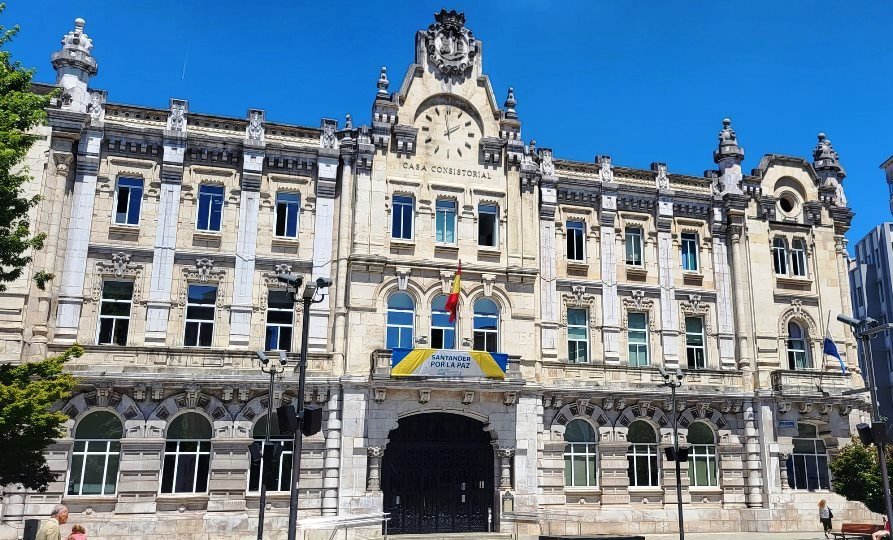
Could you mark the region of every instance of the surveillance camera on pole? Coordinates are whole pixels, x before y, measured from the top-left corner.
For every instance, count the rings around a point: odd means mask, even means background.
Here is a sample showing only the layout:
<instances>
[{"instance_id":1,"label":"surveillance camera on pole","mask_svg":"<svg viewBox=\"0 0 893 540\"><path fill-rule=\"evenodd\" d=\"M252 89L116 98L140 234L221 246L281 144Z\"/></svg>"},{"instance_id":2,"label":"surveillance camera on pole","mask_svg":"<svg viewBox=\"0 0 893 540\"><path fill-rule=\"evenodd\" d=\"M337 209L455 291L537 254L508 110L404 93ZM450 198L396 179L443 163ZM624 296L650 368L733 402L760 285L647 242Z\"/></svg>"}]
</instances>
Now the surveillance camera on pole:
<instances>
[{"instance_id":1,"label":"surveillance camera on pole","mask_svg":"<svg viewBox=\"0 0 893 540\"><path fill-rule=\"evenodd\" d=\"M269 359L266 354L262 351L255 351L255 355L264 366L265 366L269 363Z\"/></svg>"},{"instance_id":2,"label":"surveillance camera on pole","mask_svg":"<svg viewBox=\"0 0 893 540\"><path fill-rule=\"evenodd\" d=\"M279 351L279 361L281 366L286 366L288 362L287 355L288 354L284 351Z\"/></svg>"},{"instance_id":3,"label":"surveillance camera on pole","mask_svg":"<svg viewBox=\"0 0 893 540\"><path fill-rule=\"evenodd\" d=\"M290 273L283 273L277 275L277 280L287 285L296 289L302 285L303 281L303 276L297 275Z\"/></svg>"}]
</instances>

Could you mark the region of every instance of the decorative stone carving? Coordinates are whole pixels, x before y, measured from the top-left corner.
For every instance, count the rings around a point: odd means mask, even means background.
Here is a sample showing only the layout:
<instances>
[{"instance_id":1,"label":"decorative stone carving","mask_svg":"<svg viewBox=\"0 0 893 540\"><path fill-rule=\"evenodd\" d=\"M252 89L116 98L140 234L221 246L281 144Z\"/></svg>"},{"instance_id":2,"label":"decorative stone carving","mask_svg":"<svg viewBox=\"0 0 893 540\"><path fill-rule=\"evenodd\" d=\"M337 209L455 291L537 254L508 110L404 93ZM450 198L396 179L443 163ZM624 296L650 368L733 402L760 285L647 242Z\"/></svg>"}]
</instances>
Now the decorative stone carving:
<instances>
[{"instance_id":1,"label":"decorative stone carving","mask_svg":"<svg viewBox=\"0 0 893 540\"><path fill-rule=\"evenodd\" d=\"M572 293L575 300L575 305L582 306L583 302L583 296L586 290L585 286L581 285L572 285Z\"/></svg>"},{"instance_id":2,"label":"decorative stone carving","mask_svg":"<svg viewBox=\"0 0 893 540\"><path fill-rule=\"evenodd\" d=\"M99 301L101 296L103 280L110 277L119 278L128 278L133 280L133 291L132 302L141 302L141 277L144 266L131 263L131 254L121 251L112 254L111 262L103 261L96 262L96 272L91 295L92 301Z\"/></svg>"},{"instance_id":3,"label":"decorative stone carving","mask_svg":"<svg viewBox=\"0 0 893 540\"><path fill-rule=\"evenodd\" d=\"M787 466L787 462L790 457L790 454L785 452L779 452L778 454L780 474L781 485L782 489L789 489L789 482Z\"/></svg>"},{"instance_id":4,"label":"decorative stone carving","mask_svg":"<svg viewBox=\"0 0 893 540\"><path fill-rule=\"evenodd\" d=\"M798 404L798 409L801 414L807 414L811 412L813 408L813 404L808 402L802 402Z\"/></svg>"},{"instance_id":5,"label":"decorative stone carving","mask_svg":"<svg viewBox=\"0 0 893 540\"><path fill-rule=\"evenodd\" d=\"M597 156L597 162L599 166L599 180L604 183L613 183L614 181L612 161L610 156Z\"/></svg>"},{"instance_id":6,"label":"decorative stone carving","mask_svg":"<svg viewBox=\"0 0 893 540\"><path fill-rule=\"evenodd\" d=\"M152 400L157 401L161 401L164 393L164 384L160 383L151 384Z\"/></svg>"},{"instance_id":7,"label":"decorative stone carving","mask_svg":"<svg viewBox=\"0 0 893 540\"><path fill-rule=\"evenodd\" d=\"M222 392L222 399L224 402L228 402L232 400L234 395L234 387L231 385L224 385Z\"/></svg>"},{"instance_id":8,"label":"decorative stone carving","mask_svg":"<svg viewBox=\"0 0 893 540\"><path fill-rule=\"evenodd\" d=\"M101 123L104 119L104 96L102 92L90 92L90 102L87 108L87 112L90 114L91 122L94 125Z\"/></svg>"},{"instance_id":9,"label":"decorative stone carving","mask_svg":"<svg viewBox=\"0 0 893 540\"><path fill-rule=\"evenodd\" d=\"M427 404L430 400L431 391L427 389L420 389L419 391L418 402L421 404Z\"/></svg>"},{"instance_id":10,"label":"decorative stone carving","mask_svg":"<svg viewBox=\"0 0 893 540\"><path fill-rule=\"evenodd\" d=\"M555 166L553 161L552 150L543 148L540 152L540 166L541 172L543 176L554 176L555 172Z\"/></svg>"},{"instance_id":11,"label":"decorative stone carving","mask_svg":"<svg viewBox=\"0 0 893 540\"><path fill-rule=\"evenodd\" d=\"M517 119L518 117L517 113L515 109L517 103L515 97L513 88L509 86L507 97L504 103L505 117L507 119Z\"/></svg>"},{"instance_id":12,"label":"decorative stone carving","mask_svg":"<svg viewBox=\"0 0 893 540\"><path fill-rule=\"evenodd\" d=\"M482 274L481 278L483 286L484 292L484 297L491 297L493 293L493 287L495 283L496 277L494 274Z\"/></svg>"},{"instance_id":13,"label":"decorative stone carving","mask_svg":"<svg viewBox=\"0 0 893 540\"><path fill-rule=\"evenodd\" d=\"M837 405L838 409L838 413L842 416L848 416L852 409L852 406L848 404L842 403L841 403Z\"/></svg>"},{"instance_id":14,"label":"decorative stone carving","mask_svg":"<svg viewBox=\"0 0 893 540\"><path fill-rule=\"evenodd\" d=\"M401 267L396 267L395 272L397 279L398 289L401 291L406 291L408 284L408 279L411 273L411 267Z\"/></svg>"},{"instance_id":15,"label":"decorative stone carving","mask_svg":"<svg viewBox=\"0 0 893 540\"><path fill-rule=\"evenodd\" d=\"M814 161L813 166L822 183L820 187L830 189L833 193L833 205L841 207L847 207L847 201L842 188L842 182L846 175L846 173L840 162L838 153L833 148L831 142L824 133L818 133L818 142L813 152Z\"/></svg>"},{"instance_id":16,"label":"decorative stone carving","mask_svg":"<svg viewBox=\"0 0 893 540\"><path fill-rule=\"evenodd\" d=\"M779 401L777 405L779 414L784 414L788 412L792 409L792 403L788 401Z\"/></svg>"},{"instance_id":17,"label":"decorative stone carving","mask_svg":"<svg viewBox=\"0 0 893 540\"><path fill-rule=\"evenodd\" d=\"M821 403L817 405L818 409L818 412L822 415L829 415L833 409L833 404L829 403Z\"/></svg>"},{"instance_id":18,"label":"decorative stone carving","mask_svg":"<svg viewBox=\"0 0 893 540\"><path fill-rule=\"evenodd\" d=\"M387 70L386 66L382 66L380 70L380 76L377 83L377 95L386 97L388 94L389 81L387 75Z\"/></svg>"},{"instance_id":19,"label":"decorative stone carving","mask_svg":"<svg viewBox=\"0 0 893 540\"><path fill-rule=\"evenodd\" d=\"M378 491L381 489L380 476L381 461L384 453L384 447L380 446L371 446L367 448L367 455L369 459L368 466L367 491Z\"/></svg>"},{"instance_id":20,"label":"decorative stone carving","mask_svg":"<svg viewBox=\"0 0 893 540\"><path fill-rule=\"evenodd\" d=\"M321 128L322 132L320 136L320 148L325 149L338 149L338 141L335 133L337 125L337 121L329 119L323 119Z\"/></svg>"},{"instance_id":21,"label":"decorative stone carving","mask_svg":"<svg viewBox=\"0 0 893 540\"><path fill-rule=\"evenodd\" d=\"M352 130L353 128L351 115L349 113L345 115L345 124L344 129L347 130Z\"/></svg>"},{"instance_id":22,"label":"decorative stone carving","mask_svg":"<svg viewBox=\"0 0 893 540\"><path fill-rule=\"evenodd\" d=\"M499 485L500 489L511 489L511 459L515 453L515 447L500 446L496 448L496 453L500 461L500 476Z\"/></svg>"},{"instance_id":23,"label":"decorative stone carving","mask_svg":"<svg viewBox=\"0 0 893 540\"><path fill-rule=\"evenodd\" d=\"M264 111L258 110L249 110L249 121L246 130L246 139L252 141L263 142L265 133L263 124L265 115Z\"/></svg>"},{"instance_id":24,"label":"decorative stone carving","mask_svg":"<svg viewBox=\"0 0 893 540\"><path fill-rule=\"evenodd\" d=\"M182 268L183 279L181 281L181 287L179 297L179 305L185 306L187 299L189 282L198 282L203 283L212 282L222 283L226 275L226 270L215 268L213 260L206 258L198 258L194 266ZM218 291L216 305L221 308L224 306L223 301L225 295Z\"/></svg>"},{"instance_id":25,"label":"decorative stone carving","mask_svg":"<svg viewBox=\"0 0 893 540\"><path fill-rule=\"evenodd\" d=\"M478 45L470 30L465 27L465 14L453 10L448 12L443 8L440 13L435 14L435 23L429 26L425 38L425 45L430 62L447 76L464 74L471 66L478 51Z\"/></svg>"},{"instance_id":26,"label":"decorative stone carving","mask_svg":"<svg viewBox=\"0 0 893 540\"><path fill-rule=\"evenodd\" d=\"M133 396L134 400L138 401L142 401L146 398L147 386L143 383L135 383L133 391Z\"/></svg>"},{"instance_id":27,"label":"decorative stone carving","mask_svg":"<svg viewBox=\"0 0 893 540\"><path fill-rule=\"evenodd\" d=\"M243 384L238 387L238 400L243 403L248 401L250 393L250 386Z\"/></svg>"},{"instance_id":28,"label":"decorative stone carving","mask_svg":"<svg viewBox=\"0 0 893 540\"><path fill-rule=\"evenodd\" d=\"M505 392L503 401L504 405L509 406L515 406L517 399L517 392Z\"/></svg>"},{"instance_id":29,"label":"decorative stone carving","mask_svg":"<svg viewBox=\"0 0 893 540\"><path fill-rule=\"evenodd\" d=\"M70 169L70 166L73 160L73 154L66 152L61 152L53 151L52 156L55 162L56 168L56 174L62 176L67 176Z\"/></svg>"},{"instance_id":30,"label":"decorative stone carving","mask_svg":"<svg viewBox=\"0 0 893 540\"><path fill-rule=\"evenodd\" d=\"M200 394L201 394L199 385L194 383L190 383L185 386L185 390L184 394L185 398L185 406L190 409L196 408Z\"/></svg>"},{"instance_id":31,"label":"decorative stone carving","mask_svg":"<svg viewBox=\"0 0 893 540\"><path fill-rule=\"evenodd\" d=\"M475 393L476 392L470 391L465 391L464 393L463 391L463 396L462 401L463 405L469 405L474 401Z\"/></svg>"},{"instance_id":32,"label":"decorative stone carving","mask_svg":"<svg viewBox=\"0 0 893 540\"><path fill-rule=\"evenodd\" d=\"M663 163L652 163L652 169L656 172L655 181L656 188L659 190L665 190L670 188L670 184L667 172L667 165Z\"/></svg>"},{"instance_id":33,"label":"decorative stone carving","mask_svg":"<svg viewBox=\"0 0 893 540\"><path fill-rule=\"evenodd\" d=\"M172 132L176 132L181 133L186 131L186 119L185 115L187 111L187 102L183 100L171 99L170 104L170 111L168 119L167 129Z\"/></svg>"}]
</instances>

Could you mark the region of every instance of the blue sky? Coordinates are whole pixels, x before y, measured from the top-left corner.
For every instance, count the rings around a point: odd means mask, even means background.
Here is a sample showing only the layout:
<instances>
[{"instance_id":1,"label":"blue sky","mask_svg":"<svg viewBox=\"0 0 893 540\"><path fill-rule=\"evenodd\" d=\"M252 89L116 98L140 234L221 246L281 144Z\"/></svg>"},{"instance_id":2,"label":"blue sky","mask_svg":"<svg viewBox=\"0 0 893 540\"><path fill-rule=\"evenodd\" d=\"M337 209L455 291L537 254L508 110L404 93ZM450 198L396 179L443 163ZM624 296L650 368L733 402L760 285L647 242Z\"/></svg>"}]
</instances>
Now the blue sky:
<instances>
[{"instance_id":1,"label":"blue sky","mask_svg":"<svg viewBox=\"0 0 893 540\"><path fill-rule=\"evenodd\" d=\"M349 111L357 124L368 122L380 65L387 65L394 91L413 58L414 31L428 26L441 7L465 11L468 25L484 44L484 66L501 104L510 85L515 88L524 137L555 149L557 157L589 161L597 154L613 155L615 164L645 168L653 161L667 162L671 172L699 175L713 167L712 154L722 117L729 116L746 150L745 171L751 171L766 152L810 157L819 131L827 132L848 172L844 186L856 216L849 237L853 243L879 222L891 219L885 182L879 164L893 154L893 52L889 39L893 2L885 1L613 2L577 1L560 2L370 1L287 2L255 1L9 0L1 24L20 24L23 30L9 48L24 65L38 68L36 80L52 83L54 75L48 59L76 16L85 18L100 70L91 85L108 90L111 101L166 108L169 97L187 98L193 111L244 117L249 107L265 109L270 120L317 126L321 117L343 118Z\"/></svg>"}]
</instances>

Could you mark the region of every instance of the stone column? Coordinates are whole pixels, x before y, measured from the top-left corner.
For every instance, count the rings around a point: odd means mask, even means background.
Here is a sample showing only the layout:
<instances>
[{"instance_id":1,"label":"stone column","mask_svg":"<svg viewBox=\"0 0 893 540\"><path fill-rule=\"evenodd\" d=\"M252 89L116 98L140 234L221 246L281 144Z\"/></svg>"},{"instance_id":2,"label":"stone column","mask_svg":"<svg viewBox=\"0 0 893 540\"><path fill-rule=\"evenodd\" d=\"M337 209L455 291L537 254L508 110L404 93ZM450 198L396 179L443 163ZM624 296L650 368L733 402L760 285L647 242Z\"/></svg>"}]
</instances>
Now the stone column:
<instances>
[{"instance_id":1,"label":"stone column","mask_svg":"<svg viewBox=\"0 0 893 540\"><path fill-rule=\"evenodd\" d=\"M321 137L317 170L315 216L312 280L322 277L331 278L333 270L333 261L335 198L338 165L340 160L339 144L334 134L336 121L323 119L323 136ZM311 305L309 312L310 322L308 344L311 351L325 351L328 344L328 323L330 303L328 293L324 301Z\"/></svg>"},{"instance_id":2,"label":"stone column","mask_svg":"<svg viewBox=\"0 0 893 540\"><path fill-rule=\"evenodd\" d=\"M723 504L727 506L731 505L744 508L746 504L745 484L743 455L744 447L737 443L722 443L717 446L717 462L719 483L723 491Z\"/></svg>"},{"instance_id":3,"label":"stone column","mask_svg":"<svg viewBox=\"0 0 893 540\"><path fill-rule=\"evenodd\" d=\"M541 502L543 506L565 505L564 485L565 479L563 455L566 443L562 440L553 440L549 439L544 441L540 461L539 471L540 475L539 482L539 487L542 491ZM548 435L555 437L549 430ZM533 507L532 511L537 510Z\"/></svg>"},{"instance_id":4,"label":"stone column","mask_svg":"<svg viewBox=\"0 0 893 540\"><path fill-rule=\"evenodd\" d=\"M541 347L543 359L557 359L558 355L559 311L560 307L556 283L557 272L555 214L557 203L557 193L555 181L541 182L540 194L541 198L539 213L540 245L540 271L541 275L540 286L541 320ZM529 184L535 180L535 176L525 174L525 178Z\"/></svg>"},{"instance_id":5,"label":"stone column","mask_svg":"<svg viewBox=\"0 0 893 540\"><path fill-rule=\"evenodd\" d=\"M735 327L737 339L739 360L738 365L739 369L751 371L753 367L753 351L750 337L752 333L751 314L751 288L749 266L742 244L744 240L745 230L743 224L729 225L729 232L732 245L732 253L731 270L734 277L733 287L735 306ZM745 373L745 385L752 388L753 382Z\"/></svg>"},{"instance_id":6,"label":"stone column","mask_svg":"<svg viewBox=\"0 0 893 540\"><path fill-rule=\"evenodd\" d=\"M341 404L339 388L332 388L328 399L326 427L324 432L325 436L322 506L322 515L336 515L338 511L339 471L341 460Z\"/></svg>"},{"instance_id":7,"label":"stone column","mask_svg":"<svg viewBox=\"0 0 893 540\"><path fill-rule=\"evenodd\" d=\"M496 454L499 460L500 471L499 480L499 490L508 490L512 488L511 467L513 458L515 454L515 447L499 446L496 449Z\"/></svg>"},{"instance_id":8,"label":"stone column","mask_svg":"<svg viewBox=\"0 0 893 540\"><path fill-rule=\"evenodd\" d=\"M368 465L368 474L366 487L367 491L381 491L381 484L380 471L382 458L384 454L384 448L380 446L372 446L367 447Z\"/></svg>"},{"instance_id":9,"label":"stone column","mask_svg":"<svg viewBox=\"0 0 893 540\"><path fill-rule=\"evenodd\" d=\"M598 448L600 460L601 474L602 497L601 501L603 505L630 504L629 482L627 453L630 445L625 441L601 441Z\"/></svg>"},{"instance_id":10,"label":"stone column","mask_svg":"<svg viewBox=\"0 0 893 540\"><path fill-rule=\"evenodd\" d=\"M103 122L101 115L97 117L91 113L90 125L86 130L79 142L77 163L73 194L71 198L71 213L68 225L66 247L59 294L55 336L55 340L61 343L70 344L75 342L80 324L81 309L83 304L87 256L92 228L93 212L102 143L104 136Z\"/></svg>"},{"instance_id":11,"label":"stone column","mask_svg":"<svg viewBox=\"0 0 893 540\"><path fill-rule=\"evenodd\" d=\"M734 308L731 283L731 273L728 260L728 248L724 225L721 212L718 208L714 208L713 237L714 271L717 293L716 307L717 319L718 344L720 359L720 369L736 370L734 332Z\"/></svg>"},{"instance_id":12,"label":"stone column","mask_svg":"<svg viewBox=\"0 0 893 540\"><path fill-rule=\"evenodd\" d=\"M615 231L614 226L616 214L616 197L617 184L603 184L603 192L601 200L600 225L600 252L602 287L602 305L604 360L607 365L620 365L619 339L620 335L620 315L617 288L617 268Z\"/></svg>"},{"instance_id":13,"label":"stone column","mask_svg":"<svg viewBox=\"0 0 893 540\"><path fill-rule=\"evenodd\" d=\"M747 488L746 499L747 507L763 507L763 481L759 426L756 407L753 401L744 401L744 410L745 454L745 470L747 475L745 484Z\"/></svg>"},{"instance_id":14,"label":"stone column","mask_svg":"<svg viewBox=\"0 0 893 540\"><path fill-rule=\"evenodd\" d=\"M221 511L244 511L246 507L245 493L247 488L250 465L248 447L254 441L250 438L215 438L212 442L212 452L210 464L208 487L209 499L207 508L208 512Z\"/></svg>"},{"instance_id":15,"label":"stone column","mask_svg":"<svg viewBox=\"0 0 893 540\"><path fill-rule=\"evenodd\" d=\"M173 272L177 233L179 229L179 217L180 197L187 137L187 121L188 103L184 100L170 99L171 111L163 138L164 149L161 173L161 183L152 267L147 305L147 314L145 340L147 344L164 344L167 339L169 316L172 303L171 294L174 279Z\"/></svg>"},{"instance_id":16,"label":"stone column","mask_svg":"<svg viewBox=\"0 0 893 540\"><path fill-rule=\"evenodd\" d=\"M675 294L674 271L677 265L672 234L673 216L673 193L669 190L663 190L658 201L657 234L659 285L660 283L661 343L663 355L663 364L668 368L674 369L680 366L679 345L679 334L680 330L678 309Z\"/></svg>"},{"instance_id":17,"label":"stone column","mask_svg":"<svg viewBox=\"0 0 893 540\"><path fill-rule=\"evenodd\" d=\"M230 310L230 345L237 347L249 347L251 333L251 318L253 310L255 263L258 227L259 194L262 178L265 149L264 128L265 112L260 110L249 109L249 123L243 148L243 167L241 179L241 189L234 274L233 301Z\"/></svg>"},{"instance_id":18,"label":"stone column","mask_svg":"<svg viewBox=\"0 0 893 540\"><path fill-rule=\"evenodd\" d=\"M160 488L160 478L165 440L159 437L146 438L136 437L128 437L121 440L121 451L119 479L117 488L118 500L115 510L115 514L153 514L156 510L156 498ZM163 423L156 432L161 436L164 432Z\"/></svg>"},{"instance_id":19,"label":"stone column","mask_svg":"<svg viewBox=\"0 0 893 540\"><path fill-rule=\"evenodd\" d=\"M369 457L363 449L367 442L367 431L373 428L368 422L368 390L364 387L353 387L347 386L342 389L341 447L349 450L342 453L340 468L338 472L340 476L338 501L340 514L348 514L355 511L357 507L370 508L370 511L381 511L380 498L377 507L367 491L367 478L356 471L366 471Z\"/></svg>"},{"instance_id":20,"label":"stone column","mask_svg":"<svg viewBox=\"0 0 893 540\"><path fill-rule=\"evenodd\" d=\"M515 433L517 449L515 453L514 468L514 503L516 511L532 511L539 508L539 465L538 446L541 434L545 433L543 418L544 409L541 395L518 395L515 411L516 424Z\"/></svg>"},{"instance_id":21,"label":"stone column","mask_svg":"<svg viewBox=\"0 0 893 540\"><path fill-rule=\"evenodd\" d=\"M790 457L790 453L779 453L778 456L780 474L780 478L781 486L782 490L789 489L790 487L788 475L787 462Z\"/></svg>"},{"instance_id":22,"label":"stone column","mask_svg":"<svg viewBox=\"0 0 893 540\"><path fill-rule=\"evenodd\" d=\"M838 282L838 289L840 296L841 313L854 313L852 306L852 300L850 296L850 284L848 270L848 263L849 257L846 246L847 242L846 238L842 235L837 235L834 237L835 249L835 259ZM846 349L846 353L845 361L848 365L847 370L859 370L858 353L854 342L849 332L845 332ZM811 248L815 252L816 248Z\"/></svg>"}]
</instances>

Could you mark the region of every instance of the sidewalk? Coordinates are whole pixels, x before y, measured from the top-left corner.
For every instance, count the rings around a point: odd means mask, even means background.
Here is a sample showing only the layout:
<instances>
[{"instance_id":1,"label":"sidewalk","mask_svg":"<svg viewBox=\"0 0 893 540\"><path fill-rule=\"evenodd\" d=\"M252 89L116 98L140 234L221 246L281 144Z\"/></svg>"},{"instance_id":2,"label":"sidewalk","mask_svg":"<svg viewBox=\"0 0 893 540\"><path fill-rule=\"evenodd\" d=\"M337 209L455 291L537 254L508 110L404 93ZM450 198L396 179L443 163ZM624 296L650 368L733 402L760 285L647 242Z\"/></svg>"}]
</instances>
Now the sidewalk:
<instances>
[{"instance_id":1,"label":"sidewalk","mask_svg":"<svg viewBox=\"0 0 893 540\"><path fill-rule=\"evenodd\" d=\"M824 540L824 535L820 532L788 533L763 533L739 532L737 533L686 533L685 540L736 540L740 538L748 540ZM646 540L678 540L678 534L661 534L659 535L645 535Z\"/></svg>"}]
</instances>

